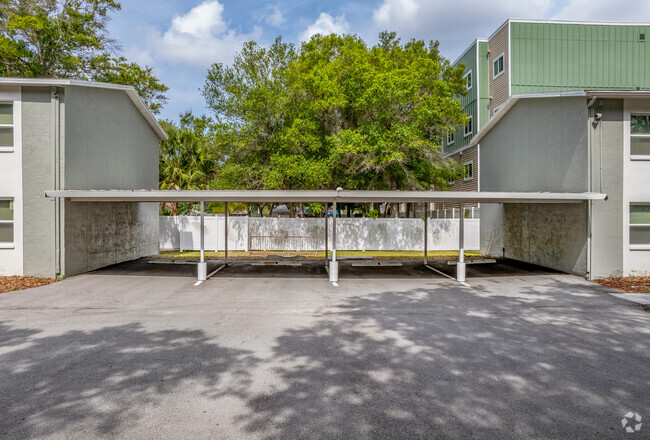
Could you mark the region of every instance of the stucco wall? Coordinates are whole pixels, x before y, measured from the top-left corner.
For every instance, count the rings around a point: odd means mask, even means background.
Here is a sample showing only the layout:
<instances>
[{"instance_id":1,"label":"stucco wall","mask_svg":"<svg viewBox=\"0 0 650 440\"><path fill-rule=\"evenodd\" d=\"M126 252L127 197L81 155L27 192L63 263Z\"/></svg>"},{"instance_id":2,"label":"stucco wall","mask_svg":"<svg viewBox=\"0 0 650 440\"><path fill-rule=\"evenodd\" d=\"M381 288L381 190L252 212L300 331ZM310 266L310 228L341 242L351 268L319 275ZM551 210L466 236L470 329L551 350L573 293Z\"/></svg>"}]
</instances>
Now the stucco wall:
<instances>
[{"instance_id":1,"label":"stucco wall","mask_svg":"<svg viewBox=\"0 0 650 440\"><path fill-rule=\"evenodd\" d=\"M527 99L519 101L486 136L480 143L481 185L481 191L529 191L582 192L587 191L587 113L585 98L565 98L561 99ZM481 251L493 255L500 255L572 273L584 275L587 270L587 225L588 217L586 204L566 205L522 205L518 204L502 205L481 204Z\"/></svg>"},{"instance_id":2,"label":"stucco wall","mask_svg":"<svg viewBox=\"0 0 650 440\"><path fill-rule=\"evenodd\" d=\"M592 215L592 278L598 278L623 275L624 219L623 179L624 153L623 100L602 100L601 112L603 116L602 121L603 139L603 172L602 191L608 195L608 202L593 202ZM592 177L594 191L600 191L600 128L590 125L591 135L591 147L593 168ZM592 112L596 111L601 101L597 101L594 105Z\"/></svg>"},{"instance_id":3,"label":"stucco wall","mask_svg":"<svg viewBox=\"0 0 650 440\"><path fill-rule=\"evenodd\" d=\"M23 195L23 271L26 276L56 277L55 257L55 201L44 199L44 191L54 188L53 106L50 87L22 87L22 127L23 171L22 175ZM62 89L59 89L62 125L64 120L65 96Z\"/></svg>"},{"instance_id":4,"label":"stucco wall","mask_svg":"<svg viewBox=\"0 0 650 440\"><path fill-rule=\"evenodd\" d=\"M65 189L156 189L158 185L158 149L159 141L155 133L124 92L86 87L67 87L66 95ZM66 276L158 252L158 204L104 203L66 202L65 207L65 266Z\"/></svg>"}]
</instances>

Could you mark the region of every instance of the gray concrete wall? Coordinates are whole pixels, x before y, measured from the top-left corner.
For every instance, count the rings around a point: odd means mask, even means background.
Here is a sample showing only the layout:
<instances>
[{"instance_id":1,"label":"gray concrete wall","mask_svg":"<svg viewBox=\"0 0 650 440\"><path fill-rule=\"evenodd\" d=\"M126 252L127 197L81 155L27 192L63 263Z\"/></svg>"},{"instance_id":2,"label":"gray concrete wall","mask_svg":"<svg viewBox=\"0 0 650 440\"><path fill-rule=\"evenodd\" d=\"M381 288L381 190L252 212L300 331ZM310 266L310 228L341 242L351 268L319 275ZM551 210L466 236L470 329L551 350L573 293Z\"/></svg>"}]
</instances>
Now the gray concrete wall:
<instances>
[{"instance_id":1,"label":"gray concrete wall","mask_svg":"<svg viewBox=\"0 0 650 440\"><path fill-rule=\"evenodd\" d=\"M482 191L531 191L582 192L587 191L587 130L588 116L585 98L572 98L546 99L526 99L519 101L487 135L481 142L480 155L480 186ZM495 205L481 204L481 251L491 255L500 255L572 273L584 275L587 270L587 230L588 216L586 204L572 205Z\"/></svg>"},{"instance_id":2,"label":"gray concrete wall","mask_svg":"<svg viewBox=\"0 0 650 440\"><path fill-rule=\"evenodd\" d=\"M625 205L623 196L624 182L623 178L624 150L623 100L602 100L603 158L603 192L609 196L607 201L593 202L592 213L592 278L599 278L622 275L624 267L623 259L624 247L624 213ZM590 124L591 136L591 146L593 169L592 173L593 191L600 191L600 127L594 127ZM598 100L594 105L594 111L598 106ZM594 121L592 116L589 121Z\"/></svg>"},{"instance_id":3,"label":"gray concrete wall","mask_svg":"<svg viewBox=\"0 0 650 440\"><path fill-rule=\"evenodd\" d=\"M84 87L67 87L66 95L65 189L158 189L158 149L159 141L155 133L124 92ZM159 238L158 204L104 203L84 203L66 202L65 207L65 266L66 276L79 273L146 255L158 253Z\"/></svg>"},{"instance_id":4,"label":"gray concrete wall","mask_svg":"<svg viewBox=\"0 0 650 440\"><path fill-rule=\"evenodd\" d=\"M55 277L55 202L44 198L44 190L54 188L53 104L51 102L51 89L47 87L22 87L22 117L23 163L22 181L23 189L23 259L24 275L29 276ZM65 97L63 91L59 89L63 116Z\"/></svg>"}]
</instances>

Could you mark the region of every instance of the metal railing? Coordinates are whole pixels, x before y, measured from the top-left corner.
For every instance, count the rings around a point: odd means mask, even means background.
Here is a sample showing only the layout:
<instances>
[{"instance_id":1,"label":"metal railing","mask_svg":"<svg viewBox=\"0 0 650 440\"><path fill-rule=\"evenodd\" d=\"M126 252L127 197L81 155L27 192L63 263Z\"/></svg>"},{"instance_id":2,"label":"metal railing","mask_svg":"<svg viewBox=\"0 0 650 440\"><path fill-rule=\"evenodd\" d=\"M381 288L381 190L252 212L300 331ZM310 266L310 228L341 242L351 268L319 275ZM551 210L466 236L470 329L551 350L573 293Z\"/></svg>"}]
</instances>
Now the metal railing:
<instances>
[{"instance_id":1,"label":"metal railing","mask_svg":"<svg viewBox=\"0 0 650 440\"><path fill-rule=\"evenodd\" d=\"M249 236L249 254L255 251L312 251L317 255L318 247L318 237L314 236L290 236Z\"/></svg>"}]
</instances>

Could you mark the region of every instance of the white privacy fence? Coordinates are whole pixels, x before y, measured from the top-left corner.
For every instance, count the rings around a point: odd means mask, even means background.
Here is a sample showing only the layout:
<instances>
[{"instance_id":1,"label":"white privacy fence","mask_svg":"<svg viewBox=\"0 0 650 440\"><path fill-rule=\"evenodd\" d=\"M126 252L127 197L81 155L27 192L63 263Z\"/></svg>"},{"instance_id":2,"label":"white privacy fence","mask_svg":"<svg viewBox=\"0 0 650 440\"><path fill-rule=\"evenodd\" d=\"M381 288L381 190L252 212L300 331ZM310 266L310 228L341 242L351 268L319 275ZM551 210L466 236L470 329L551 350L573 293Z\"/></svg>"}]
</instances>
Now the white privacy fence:
<instances>
[{"instance_id":1,"label":"white privacy fence","mask_svg":"<svg viewBox=\"0 0 650 440\"><path fill-rule=\"evenodd\" d=\"M337 250L423 250L424 221L420 219L392 218L337 218ZM254 237L316 237L306 241L312 243L314 239L318 250L325 250L325 218L284 218L228 217L228 250L248 250L252 242L254 249L259 249ZM200 216L160 216L160 250L200 250ZM428 250L457 250L459 242L459 219L429 219ZM224 216L205 216L205 250L224 250L225 246ZM466 250L479 250L479 219L465 219L465 232L464 241ZM313 244L309 244L309 249L290 249L301 247L305 240L275 238L268 241L278 243L271 250L314 250ZM328 221L329 250L332 250L332 222L331 217Z\"/></svg>"}]
</instances>

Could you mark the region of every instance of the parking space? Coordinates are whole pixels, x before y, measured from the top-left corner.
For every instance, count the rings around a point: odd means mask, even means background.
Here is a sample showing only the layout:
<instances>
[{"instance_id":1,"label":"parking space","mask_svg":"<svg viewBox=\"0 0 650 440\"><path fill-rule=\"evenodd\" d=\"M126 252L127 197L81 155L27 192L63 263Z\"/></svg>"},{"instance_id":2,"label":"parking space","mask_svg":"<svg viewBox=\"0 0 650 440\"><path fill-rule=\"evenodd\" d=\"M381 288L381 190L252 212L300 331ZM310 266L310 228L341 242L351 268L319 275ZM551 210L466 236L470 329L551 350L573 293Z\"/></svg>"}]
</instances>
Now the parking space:
<instances>
[{"instance_id":1,"label":"parking space","mask_svg":"<svg viewBox=\"0 0 650 440\"><path fill-rule=\"evenodd\" d=\"M650 363L650 315L635 304L611 296L608 289L573 276L499 262L490 276L482 266L467 266L471 288L422 268L421 264L380 268L342 267L339 288L331 285L321 264L297 267L234 265L194 288L196 266L149 263L142 260L70 278L48 286L0 295L0 437L9 439L180 438L309 438L315 435L321 438L626 438L620 419L629 411L650 416L650 370L639 367Z\"/></svg>"}]
</instances>

